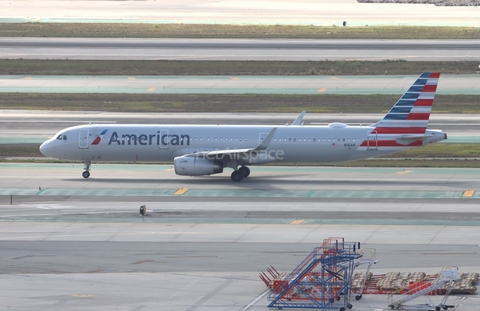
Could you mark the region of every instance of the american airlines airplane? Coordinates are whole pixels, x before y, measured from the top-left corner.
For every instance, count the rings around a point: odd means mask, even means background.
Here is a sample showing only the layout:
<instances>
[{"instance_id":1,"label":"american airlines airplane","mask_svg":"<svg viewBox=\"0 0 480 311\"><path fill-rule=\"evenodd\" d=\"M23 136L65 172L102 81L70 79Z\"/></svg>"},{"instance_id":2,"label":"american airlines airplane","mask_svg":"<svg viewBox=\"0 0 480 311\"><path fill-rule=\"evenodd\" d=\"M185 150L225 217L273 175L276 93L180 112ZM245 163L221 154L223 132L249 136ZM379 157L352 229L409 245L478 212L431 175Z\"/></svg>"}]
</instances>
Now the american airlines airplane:
<instances>
[{"instance_id":1,"label":"american airlines airplane","mask_svg":"<svg viewBox=\"0 0 480 311\"><path fill-rule=\"evenodd\" d=\"M279 126L239 125L131 125L93 124L70 127L62 130L40 146L40 151L46 156L63 160L82 161L85 165L84 178L90 177L90 167L92 162L160 162L173 161L176 174L190 176L222 173L225 167L232 168L231 180L237 183L251 174L248 166L269 163L327 163L356 160L380 156L437 142L447 138L447 134L439 130L426 130L440 74L439 72L424 72L391 109L382 120L374 124L363 126L351 126L341 123L334 123L324 126L304 126L302 121L305 111L301 113L293 123Z\"/></svg>"}]
</instances>

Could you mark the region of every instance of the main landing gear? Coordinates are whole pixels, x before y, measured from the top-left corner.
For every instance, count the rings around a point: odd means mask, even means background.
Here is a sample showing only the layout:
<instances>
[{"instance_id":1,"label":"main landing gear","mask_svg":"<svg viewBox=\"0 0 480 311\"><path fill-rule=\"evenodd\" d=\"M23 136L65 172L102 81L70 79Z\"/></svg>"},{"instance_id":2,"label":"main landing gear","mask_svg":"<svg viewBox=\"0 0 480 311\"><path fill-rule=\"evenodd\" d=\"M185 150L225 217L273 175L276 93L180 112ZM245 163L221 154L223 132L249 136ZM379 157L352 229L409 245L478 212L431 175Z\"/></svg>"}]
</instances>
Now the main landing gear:
<instances>
[{"instance_id":1,"label":"main landing gear","mask_svg":"<svg viewBox=\"0 0 480 311\"><path fill-rule=\"evenodd\" d=\"M86 163L85 161L84 167L85 171L82 174L83 177L85 178L89 178L90 174L89 170L91 163L92 162L87 161Z\"/></svg>"},{"instance_id":2,"label":"main landing gear","mask_svg":"<svg viewBox=\"0 0 480 311\"><path fill-rule=\"evenodd\" d=\"M248 177L250 174L250 170L249 168L245 166L242 166L236 170L232 172L231 177L232 181L237 182L241 181L244 178Z\"/></svg>"}]
</instances>

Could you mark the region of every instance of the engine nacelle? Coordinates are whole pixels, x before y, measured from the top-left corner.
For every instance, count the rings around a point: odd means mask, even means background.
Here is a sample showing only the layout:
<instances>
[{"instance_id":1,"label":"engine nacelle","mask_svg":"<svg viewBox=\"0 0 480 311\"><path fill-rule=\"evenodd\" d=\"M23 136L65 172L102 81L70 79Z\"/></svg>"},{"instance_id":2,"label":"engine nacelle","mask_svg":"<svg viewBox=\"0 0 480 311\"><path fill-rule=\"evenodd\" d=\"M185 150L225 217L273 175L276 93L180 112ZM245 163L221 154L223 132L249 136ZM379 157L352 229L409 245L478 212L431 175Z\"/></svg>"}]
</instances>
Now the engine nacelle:
<instances>
[{"instance_id":1,"label":"engine nacelle","mask_svg":"<svg viewBox=\"0 0 480 311\"><path fill-rule=\"evenodd\" d=\"M208 175L215 174L223 172L223 164L221 161L204 159L205 158L188 157L184 157L183 156L174 158L174 163L175 173L178 175L187 175L191 176L198 175Z\"/></svg>"}]
</instances>

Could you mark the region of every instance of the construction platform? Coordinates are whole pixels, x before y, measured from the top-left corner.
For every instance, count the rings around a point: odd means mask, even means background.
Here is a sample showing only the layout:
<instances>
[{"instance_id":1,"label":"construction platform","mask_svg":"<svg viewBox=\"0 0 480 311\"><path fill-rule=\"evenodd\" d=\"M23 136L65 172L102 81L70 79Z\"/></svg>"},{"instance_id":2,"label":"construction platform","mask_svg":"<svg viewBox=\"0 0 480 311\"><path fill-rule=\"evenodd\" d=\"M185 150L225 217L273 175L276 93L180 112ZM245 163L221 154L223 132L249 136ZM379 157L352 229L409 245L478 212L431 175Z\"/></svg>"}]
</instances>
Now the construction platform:
<instances>
[{"instance_id":1,"label":"construction platform","mask_svg":"<svg viewBox=\"0 0 480 311\"><path fill-rule=\"evenodd\" d=\"M351 297L360 300L364 294L381 294L389 296L389 308L394 309L401 309L410 301L425 295L430 302L423 305L415 305L414 308L433 308L432 310L455 308L455 306L446 304L448 296L457 294L462 295L476 293L479 272L459 273L458 268L446 267L438 273L428 275L424 272L389 272L384 274L374 275L370 270L371 266L378 262L375 258L377 252L373 249L360 249L360 243L345 242L343 238L328 238L323 241L322 246L316 248L291 272L279 272L272 266L259 274L260 279L272 290L267 297L271 302L267 307L280 309L287 308L302 308L335 309L342 311L352 308ZM443 299L440 303L434 304L427 296L442 295ZM356 267L367 264L367 270L354 273Z\"/></svg>"}]
</instances>

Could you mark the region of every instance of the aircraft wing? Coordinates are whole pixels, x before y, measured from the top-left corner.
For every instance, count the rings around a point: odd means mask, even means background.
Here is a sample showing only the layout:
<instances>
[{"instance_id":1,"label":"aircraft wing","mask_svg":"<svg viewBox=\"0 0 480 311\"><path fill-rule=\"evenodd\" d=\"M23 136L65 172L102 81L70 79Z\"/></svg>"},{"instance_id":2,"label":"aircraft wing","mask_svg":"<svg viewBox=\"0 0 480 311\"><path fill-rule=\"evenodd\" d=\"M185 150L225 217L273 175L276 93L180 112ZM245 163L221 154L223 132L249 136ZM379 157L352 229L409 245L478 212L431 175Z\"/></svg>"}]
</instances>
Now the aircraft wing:
<instances>
[{"instance_id":1,"label":"aircraft wing","mask_svg":"<svg viewBox=\"0 0 480 311\"><path fill-rule=\"evenodd\" d=\"M270 132L257 147L253 148L237 149L228 149L220 150L204 151L196 153L183 155L186 157L199 157L214 160L237 160L239 164L253 164L266 163L275 161L275 158L268 156L265 151L268 149L269 145L275 134L277 129L275 126Z\"/></svg>"}]
</instances>

